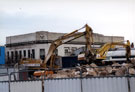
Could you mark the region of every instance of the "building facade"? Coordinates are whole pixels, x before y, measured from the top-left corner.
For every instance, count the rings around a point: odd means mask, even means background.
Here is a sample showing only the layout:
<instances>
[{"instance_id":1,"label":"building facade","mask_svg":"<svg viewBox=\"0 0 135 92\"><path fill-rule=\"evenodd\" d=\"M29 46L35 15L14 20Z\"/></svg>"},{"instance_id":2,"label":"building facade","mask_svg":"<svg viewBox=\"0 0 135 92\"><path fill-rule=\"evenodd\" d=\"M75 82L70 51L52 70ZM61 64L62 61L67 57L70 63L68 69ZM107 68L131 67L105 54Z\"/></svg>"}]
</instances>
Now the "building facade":
<instances>
[{"instance_id":1,"label":"building facade","mask_svg":"<svg viewBox=\"0 0 135 92\"><path fill-rule=\"evenodd\" d=\"M63 33L57 33L45 31L40 31L38 32L26 34L21 35L13 36L6 37L6 62L9 63L16 63L22 58L27 58L40 59L44 59L47 54L48 51L52 41L59 38L61 36L65 34ZM59 56L66 56L70 55L73 51L84 46L85 46L85 38L83 37L79 37L81 38L76 39L73 41L62 45L57 48L57 52ZM105 36L101 34L94 33L93 37L94 39L94 43L97 45L93 45L98 47L102 44L107 42L111 42L124 41L124 37L114 36Z\"/></svg>"}]
</instances>

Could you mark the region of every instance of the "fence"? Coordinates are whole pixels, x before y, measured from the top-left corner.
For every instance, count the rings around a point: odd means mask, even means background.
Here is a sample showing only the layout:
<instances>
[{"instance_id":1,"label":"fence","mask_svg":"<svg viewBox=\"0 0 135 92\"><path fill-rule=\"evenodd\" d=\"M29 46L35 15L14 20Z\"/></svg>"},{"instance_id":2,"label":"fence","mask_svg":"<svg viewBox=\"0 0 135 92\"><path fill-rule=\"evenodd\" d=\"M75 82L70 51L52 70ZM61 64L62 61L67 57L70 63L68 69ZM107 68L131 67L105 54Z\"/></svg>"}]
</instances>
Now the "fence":
<instances>
[{"instance_id":1,"label":"fence","mask_svg":"<svg viewBox=\"0 0 135 92\"><path fill-rule=\"evenodd\" d=\"M25 73L29 71L13 72L9 74L4 74L0 75L0 92L135 92L135 76L133 76L129 75L128 70L126 71L126 75L122 76L112 76L114 75L101 77L97 76L96 77L86 76L84 78L84 76L82 72L86 70L80 70L80 76L75 78L61 78L47 79L43 78L46 76L42 76L41 79L29 79L30 76L27 76L27 73ZM24 77L29 77L24 79L28 79L26 80L19 80L20 76L21 73L21 76L24 75ZM19 74L15 74L18 73L20 73Z\"/></svg>"},{"instance_id":2,"label":"fence","mask_svg":"<svg viewBox=\"0 0 135 92\"><path fill-rule=\"evenodd\" d=\"M18 82L11 82L10 85L10 92L42 92L42 82L40 81L20 81L22 82L16 81Z\"/></svg>"},{"instance_id":3,"label":"fence","mask_svg":"<svg viewBox=\"0 0 135 92\"><path fill-rule=\"evenodd\" d=\"M81 92L81 84L80 79L55 79L53 80L45 80L44 83L44 92Z\"/></svg>"},{"instance_id":4,"label":"fence","mask_svg":"<svg viewBox=\"0 0 135 92\"><path fill-rule=\"evenodd\" d=\"M130 90L131 92L135 92L135 77L131 77L130 80Z\"/></svg>"},{"instance_id":5,"label":"fence","mask_svg":"<svg viewBox=\"0 0 135 92\"><path fill-rule=\"evenodd\" d=\"M0 77L0 81L8 81L9 79L9 75L7 74L1 74Z\"/></svg>"},{"instance_id":6,"label":"fence","mask_svg":"<svg viewBox=\"0 0 135 92\"><path fill-rule=\"evenodd\" d=\"M10 81L0 82L0 92L135 92L135 77L101 77L103 78L98 77L96 78L92 77L90 78L76 78L56 79L39 80L25 81L14 81L8 82Z\"/></svg>"},{"instance_id":7,"label":"fence","mask_svg":"<svg viewBox=\"0 0 135 92\"><path fill-rule=\"evenodd\" d=\"M106 78L91 78L75 79L62 79L58 80L60 79L49 80L45 80L44 86L45 88L44 92L129 92L127 79L126 77L106 77L108 78L104 77ZM130 91L133 92L135 91Z\"/></svg>"},{"instance_id":8,"label":"fence","mask_svg":"<svg viewBox=\"0 0 135 92\"><path fill-rule=\"evenodd\" d=\"M113 78L110 77L108 78L94 78L82 79L83 92L90 92L88 91L93 92L128 92L128 85L127 78L123 77L111 77Z\"/></svg>"},{"instance_id":9,"label":"fence","mask_svg":"<svg viewBox=\"0 0 135 92\"><path fill-rule=\"evenodd\" d=\"M0 67L0 73L4 73L7 74L5 73L9 74L13 72L18 72L18 69L14 68L12 68Z\"/></svg>"},{"instance_id":10,"label":"fence","mask_svg":"<svg viewBox=\"0 0 135 92\"><path fill-rule=\"evenodd\" d=\"M9 83L7 82L0 82L0 92L9 92Z\"/></svg>"}]
</instances>

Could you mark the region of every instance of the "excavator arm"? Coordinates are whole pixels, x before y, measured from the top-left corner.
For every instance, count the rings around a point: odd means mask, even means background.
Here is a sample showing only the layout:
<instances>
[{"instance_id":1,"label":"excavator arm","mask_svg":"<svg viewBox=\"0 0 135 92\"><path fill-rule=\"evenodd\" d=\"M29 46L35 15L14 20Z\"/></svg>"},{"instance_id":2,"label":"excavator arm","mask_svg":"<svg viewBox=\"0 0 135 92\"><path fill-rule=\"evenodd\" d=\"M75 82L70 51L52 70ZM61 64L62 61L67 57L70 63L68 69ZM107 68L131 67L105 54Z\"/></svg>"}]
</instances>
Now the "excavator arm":
<instances>
[{"instance_id":1,"label":"excavator arm","mask_svg":"<svg viewBox=\"0 0 135 92\"><path fill-rule=\"evenodd\" d=\"M94 54L92 50L91 46L93 42L93 32L91 28L92 27L90 27L86 24L85 26L68 34L66 34L59 38L53 41L50 46L48 53L45 59L42 64L43 67L46 67L47 62L50 61L50 67L53 67L52 64L53 63L55 59L54 60L55 56L55 51L57 48L58 47L63 44L67 43L80 37L85 36L87 50L86 53L87 51L87 56L95 55ZM78 32L79 30L84 29L85 27L85 31L83 32ZM90 58L89 56L88 58Z\"/></svg>"},{"instance_id":2,"label":"excavator arm","mask_svg":"<svg viewBox=\"0 0 135 92\"><path fill-rule=\"evenodd\" d=\"M97 52L97 55L96 59L102 59L100 60L106 59L106 55L108 51L112 48L115 48L117 46L121 46L125 48L130 47L130 43L127 39L127 43L119 42L115 42L107 43L100 48ZM129 52L125 52L128 54L129 54Z\"/></svg>"}]
</instances>

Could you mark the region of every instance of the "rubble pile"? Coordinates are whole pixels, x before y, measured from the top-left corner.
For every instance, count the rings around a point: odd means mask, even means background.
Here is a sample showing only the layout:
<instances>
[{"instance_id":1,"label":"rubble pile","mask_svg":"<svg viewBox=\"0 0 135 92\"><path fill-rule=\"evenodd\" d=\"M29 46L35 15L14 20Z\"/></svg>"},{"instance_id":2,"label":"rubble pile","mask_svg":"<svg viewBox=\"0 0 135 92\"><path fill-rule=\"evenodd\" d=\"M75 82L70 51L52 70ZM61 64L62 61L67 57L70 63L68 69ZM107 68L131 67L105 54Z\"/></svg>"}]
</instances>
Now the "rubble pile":
<instances>
[{"instance_id":1,"label":"rubble pile","mask_svg":"<svg viewBox=\"0 0 135 92\"><path fill-rule=\"evenodd\" d=\"M47 75L46 78L67 78L80 77L80 69L78 68L74 68L76 69L65 69L57 71L55 72L57 73Z\"/></svg>"},{"instance_id":2,"label":"rubble pile","mask_svg":"<svg viewBox=\"0 0 135 92\"><path fill-rule=\"evenodd\" d=\"M89 65L78 66L74 68L64 69L56 71L55 72L54 74L49 74L45 77L48 78L68 78L83 77L97 77L112 76L122 76L131 75L135 75L135 60L133 61L132 59L131 63L124 63L120 64L115 62L111 65L103 66L98 66L94 63L93 63Z\"/></svg>"}]
</instances>

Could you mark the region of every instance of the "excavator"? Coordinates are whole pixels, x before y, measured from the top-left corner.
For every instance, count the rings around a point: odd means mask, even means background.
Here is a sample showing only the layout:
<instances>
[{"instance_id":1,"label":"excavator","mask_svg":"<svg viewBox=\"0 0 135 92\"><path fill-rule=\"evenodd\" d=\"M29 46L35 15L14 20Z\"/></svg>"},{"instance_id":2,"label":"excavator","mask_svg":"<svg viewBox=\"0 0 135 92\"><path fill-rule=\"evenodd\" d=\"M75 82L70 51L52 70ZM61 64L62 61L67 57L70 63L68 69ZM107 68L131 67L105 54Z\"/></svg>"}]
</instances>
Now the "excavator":
<instances>
[{"instance_id":1,"label":"excavator","mask_svg":"<svg viewBox=\"0 0 135 92\"><path fill-rule=\"evenodd\" d=\"M44 61L42 62L41 67L42 68L48 68L52 69L60 67L56 65L55 66L55 62L57 55L56 57L55 51L60 45L70 42L74 40L83 36L85 37L86 42L85 47L86 45L85 56L85 61L88 63L93 62L96 57L94 56L96 56L94 52L93 51L93 50L91 46L93 43L93 31L91 27L86 24L86 25L83 26L83 27L72 32L64 35L53 41L50 46L47 56L46 56ZM48 73L52 74L52 71L48 72L50 71L45 72L43 71L36 71L38 72L34 72L35 77L36 76L40 76L45 73L45 74L49 74ZM83 29L85 29L85 31L84 32L80 32L78 31Z\"/></svg>"},{"instance_id":2,"label":"excavator","mask_svg":"<svg viewBox=\"0 0 135 92\"><path fill-rule=\"evenodd\" d=\"M107 43L95 52L91 46L92 46L93 42L93 31L91 27L86 24L86 25L83 26L83 27L72 32L64 35L60 37L52 42L48 51L47 57L46 55L44 62L40 63L40 68L38 68L43 70L46 69L56 69L60 67L58 66L60 65L56 64L56 60L57 56L55 52L56 52L57 49L60 45L65 44L74 40L83 36L85 37L86 44L85 45L85 51L83 53L83 61L84 61L88 64L93 63L91 62L95 62L97 61L106 59L106 53L110 50L108 49L115 48L115 46L122 46L126 48L130 48L130 43L128 40L127 44L121 42L117 42ZM53 74L53 71L49 71L49 70L47 71L36 71L34 72L34 76L40 76L42 75ZM78 31L83 29L85 29L85 31L84 32L80 32ZM129 58L130 55L128 51L126 56L128 56ZM78 56L79 58L79 55Z\"/></svg>"},{"instance_id":3,"label":"excavator","mask_svg":"<svg viewBox=\"0 0 135 92\"><path fill-rule=\"evenodd\" d=\"M93 60L94 58L94 54L91 46L93 43L93 32L91 27L90 27L86 24L85 26L68 34L66 34L54 41L52 43L50 47L47 55L45 59L42 64L43 67L46 67L47 62L50 61L50 68L54 67L53 66L54 61L56 54L55 56L55 51L57 48L57 47L61 45L72 41L83 36L85 36L86 44L86 49L85 53L87 57L85 58L87 58L87 62L91 62L90 61L89 59ZM83 32L77 32L82 29L85 28L85 31Z\"/></svg>"},{"instance_id":4,"label":"excavator","mask_svg":"<svg viewBox=\"0 0 135 92\"><path fill-rule=\"evenodd\" d=\"M129 57L130 55L130 50L126 50L129 48L130 48L130 42L128 39L126 43L122 42L112 42L104 44L101 48L97 50L96 55L96 59L99 60L105 60L106 59L106 55L109 50L112 49L116 48L118 46L122 46L120 47L125 48L126 52L127 55L125 56Z\"/></svg>"},{"instance_id":5,"label":"excavator","mask_svg":"<svg viewBox=\"0 0 135 92\"><path fill-rule=\"evenodd\" d=\"M126 55L125 55L127 59L128 62L131 54L130 47L130 42L128 39L126 43L122 42L112 42L106 43L100 48L95 51L96 59L94 62L97 64L102 63L100 61L106 60L107 58L107 52L112 49L116 49L116 47L120 47L125 48L126 52ZM85 53L81 52L82 53L78 55L78 60L86 60L84 59L85 57Z\"/></svg>"}]
</instances>

